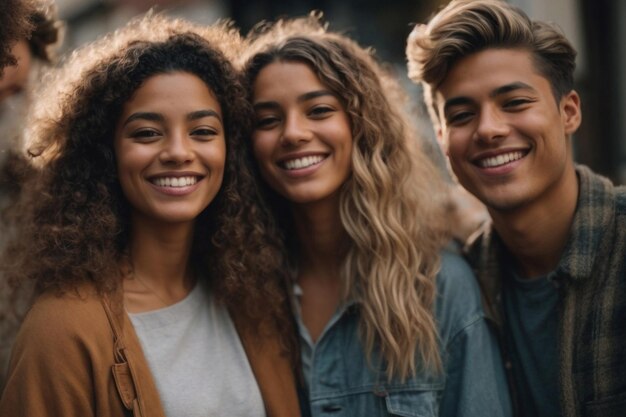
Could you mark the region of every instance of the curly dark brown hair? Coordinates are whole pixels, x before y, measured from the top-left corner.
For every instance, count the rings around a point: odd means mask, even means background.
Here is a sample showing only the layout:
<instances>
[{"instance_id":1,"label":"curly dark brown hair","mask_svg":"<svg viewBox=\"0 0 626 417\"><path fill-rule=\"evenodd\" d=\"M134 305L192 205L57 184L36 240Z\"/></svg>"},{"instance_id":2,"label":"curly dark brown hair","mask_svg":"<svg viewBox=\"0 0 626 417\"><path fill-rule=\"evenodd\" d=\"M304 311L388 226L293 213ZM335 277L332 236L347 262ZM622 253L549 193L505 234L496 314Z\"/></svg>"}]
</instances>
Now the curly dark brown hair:
<instances>
[{"instance_id":1,"label":"curly dark brown hair","mask_svg":"<svg viewBox=\"0 0 626 417\"><path fill-rule=\"evenodd\" d=\"M21 38L27 38L33 28L33 24L30 18L35 9L35 5L33 1L29 0L4 0L0 2L0 75L2 74L2 70L6 65L16 65L15 59L11 54L11 50L14 43Z\"/></svg>"},{"instance_id":2,"label":"curly dark brown hair","mask_svg":"<svg viewBox=\"0 0 626 417\"><path fill-rule=\"evenodd\" d=\"M158 74L180 71L196 75L213 91L222 108L227 144L227 158L222 188L209 207L197 219L190 263L203 276L207 276L216 295L237 318L257 328L285 328L291 322L286 310L288 303L281 254L259 219L257 182L250 170L251 156L244 144L249 133L252 113L238 74L230 64L233 54L237 54L240 40L236 31L226 23L203 28L179 20L171 20L158 15L150 15L128 25L119 31L75 53L62 69L50 76L38 98L26 135L29 151L40 172L24 188L20 204L22 217L2 260L6 276L13 285L33 281L37 292L52 291L62 294L88 281L102 294L118 290L121 280L120 266L124 261L129 241L129 204L122 192L117 175L116 158L113 147L114 129L123 104L149 78Z\"/></svg>"}]
</instances>

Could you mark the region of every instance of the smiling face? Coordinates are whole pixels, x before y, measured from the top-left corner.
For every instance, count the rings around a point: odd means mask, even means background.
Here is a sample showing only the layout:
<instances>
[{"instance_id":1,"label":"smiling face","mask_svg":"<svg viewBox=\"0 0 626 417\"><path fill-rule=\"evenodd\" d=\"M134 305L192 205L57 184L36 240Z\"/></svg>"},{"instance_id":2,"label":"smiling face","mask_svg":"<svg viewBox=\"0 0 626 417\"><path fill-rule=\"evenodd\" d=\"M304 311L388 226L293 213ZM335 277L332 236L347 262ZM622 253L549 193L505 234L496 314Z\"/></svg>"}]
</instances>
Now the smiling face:
<instances>
[{"instance_id":1,"label":"smiling face","mask_svg":"<svg viewBox=\"0 0 626 417\"><path fill-rule=\"evenodd\" d=\"M452 168L462 185L490 208L497 211L516 209L536 201L546 194L560 191L575 178L569 136L578 128L581 119L578 95L573 91L556 101L549 82L535 67L531 53L521 49L488 49L463 58L456 63L436 92L439 116L442 122L441 136Z\"/></svg>"},{"instance_id":2,"label":"smiling face","mask_svg":"<svg viewBox=\"0 0 626 417\"><path fill-rule=\"evenodd\" d=\"M116 130L114 144L119 179L123 191L133 209L133 218L143 217L162 222L191 222L206 208L216 195L222 183L226 153L221 107L213 93L200 78L188 73L176 72L153 76L145 81L124 105Z\"/></svg>"},{"instance_id":3,"label":"smiling face","mask_svg":"<svg viewBox=\"0 0 626 417\"><path fill-rule=\"evenodd\" d=\"M253 103L255 111L255 128L252 136L254 154L264 178L273 189L291 202L299 204L313 203L337 196L340 188L351 174L352 135L349 118L339 98L324 85L305 63L277 61L268 65L260 71L253 85Z\"/></svg>"}]
</instances>

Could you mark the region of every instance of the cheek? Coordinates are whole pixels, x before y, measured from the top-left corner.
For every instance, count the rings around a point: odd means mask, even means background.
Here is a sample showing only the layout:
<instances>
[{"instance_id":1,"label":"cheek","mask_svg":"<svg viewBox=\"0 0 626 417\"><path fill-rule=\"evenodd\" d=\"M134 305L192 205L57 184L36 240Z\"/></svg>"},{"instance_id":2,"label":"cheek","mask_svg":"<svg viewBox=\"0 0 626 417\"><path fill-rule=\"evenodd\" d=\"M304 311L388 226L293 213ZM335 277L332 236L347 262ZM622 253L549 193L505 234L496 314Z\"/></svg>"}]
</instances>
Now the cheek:
<instances>
[{"instance_id":1,"label":"cheek","mask_svg":"<svg viewBox=\"0 0 626 417\"><path fill-rule=\"evenodd\" d=\"M254 158L263 172L264 167L270 163L273 150L272 142L262 135L256 135L254 139L252 139L252 149Z\"/></svg>"},{"instance_id":2,"label":"cheek","mask_svg":"<svg viewBox=\"0 0 626 417\"><path fill-rule=\"evenodd\" d=\"M216 144L218 143L213 144L202 150L201 162L207 167L210 172L212 176L223 176L227 162L227 152L224 140L222 143Z\"/></svg>"},{"instance_id":3,"label":"cheek","mask_svg":"<svg viewBox=\"0 0 626 417\"><path fill-rule=\"evenodd\" d=\"M219 164L223 165L226 163L227 153L226 144L224 139L223 138L211 153L212 159L216 162L214 163Z\"/></svg>"},{"instance_id":4,"label":"cheek","mask_svg":"<svg viewBox=\"0 0 626 417\"><path fill-rule=\"evenodd\" d=\"M443 152L450 158L451 162L455 162L458 159L464 154L466 146L462 136L459 132L455 132L448 135L445 139L444 143L442 144Z\"/></svg>"},{"instance_id":5,"label":"cheek","mask_svg":"<svg viewBox=\"0 0 626 417\"><path fill-rule=\"evenodd\" d=\"M354 144L351 138L350 139L346 144L345 155L345 162L347 166L347 169L348 173L351 173L353 169L353 152L354 152L353 148Z\"/></svg>"},{"instance_id":6,"label":"cheek","mask_svg":"<svg viewBox=\"0 0 626 417\"><path fill-rule=\"evenodd\" d=\"M118 162L118 179L122 193L122 194L130 205L133 207L137 207L137 201L134 200L137 195L137 187L134 186L133 178L125 168Z\"/></svg>"},{"instance_id":7,"label":"cheek","mask_svg":"<svg viewBox=\"0 0 626 417\"><path fill-rule=\"evenodd\" d=\"M150 156L146 152L139 148L133 147L127 147L121 146L115 150L117 161L118 173L120 177L131 174L135 174L143 168L147 163L146 161L150 159Z\"/></svg>"}]
</instances>

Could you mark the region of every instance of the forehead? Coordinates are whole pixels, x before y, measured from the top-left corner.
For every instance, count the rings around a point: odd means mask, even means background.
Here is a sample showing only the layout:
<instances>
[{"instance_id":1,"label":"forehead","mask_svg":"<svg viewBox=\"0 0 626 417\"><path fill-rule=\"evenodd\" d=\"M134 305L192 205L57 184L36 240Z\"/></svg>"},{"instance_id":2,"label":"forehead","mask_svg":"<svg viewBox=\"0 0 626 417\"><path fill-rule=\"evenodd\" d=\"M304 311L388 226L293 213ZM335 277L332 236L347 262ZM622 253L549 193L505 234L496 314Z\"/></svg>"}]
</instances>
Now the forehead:
<instances>
[{"instance_id":1,"label":"forehead","mask_svg":"<svg viewBox=\"0 0 626 417\"><path fill-rule=\"evenodd\" d=\"M162 106L173 107L179 110L184 110L188 107L192 107L202 105L206 105L221 109L213 91L200 78L193 74L185 72L173 72L154 75L150 77L139 87L125 104L124 107L127 111L131 110L135 111L136 108Z\"/></svg>"},{"instance_id":2,"label":"forehead","mask_svg":"<svg viewBox=\"0 0 626 417\"><path fill-rule=\"evenodd\" d=\"M325 89L324 85L313 71L308 64L295 61L274 61L263 68L259 73L254 83L253 92L256 100L259 96L272 95L283 95L288 94L299 95L314 90L321 89Z\"/></svg>"},{"instance_id":3,"label":"forehead","mask_svg":"<svg viewBox=\"0 0 626 417\"><path fill-rule=\"evenodd\" d=\"M453 65L448 74L436 91L437 98L447 100L453 97L460 96L476 97L490 94L500 87L515 83L525 83L537 91L551 93L549 80L542 74L538 70L531 52L523 49L497 49L489 49L472 54L462 58Z\"/></svg>"}]
</instances>

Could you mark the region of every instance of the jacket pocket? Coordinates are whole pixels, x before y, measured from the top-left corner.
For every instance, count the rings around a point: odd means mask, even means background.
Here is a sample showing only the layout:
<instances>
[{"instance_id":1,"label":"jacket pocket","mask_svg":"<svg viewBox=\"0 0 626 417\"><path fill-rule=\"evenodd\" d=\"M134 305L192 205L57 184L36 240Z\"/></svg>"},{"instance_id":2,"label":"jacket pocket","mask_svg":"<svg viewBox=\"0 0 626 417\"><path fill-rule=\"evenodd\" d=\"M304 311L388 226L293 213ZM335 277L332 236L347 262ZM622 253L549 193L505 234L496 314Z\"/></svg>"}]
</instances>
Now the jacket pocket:
<instances>
[{"instance_id":1,"label":"jacket pocket","mask_svg":"<svg viewBox=\"0 0 626 417\"><path fill-rule=\"evenodd\" d=\"M626 405L626 392L620 394L589 402L585 404L585 408L584 417L622 417L625 415Z\"/></svg>"},{"instance_id":2,"label":"jacket pocket","mask_svg":"<svg viewBox=\"0 0 626 417\"><path fill-rule=\"evenodd\" d=\"M410 417L437 417L439 408L438 399L438 392L435 390L405 390L401 391L394 391L387 393L385 400L388 413L393 416Z\"/></svg>"}]
</instances>

